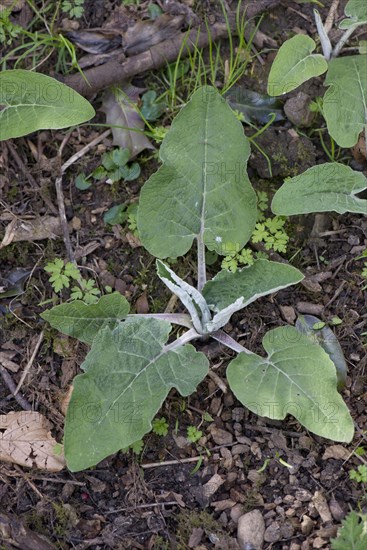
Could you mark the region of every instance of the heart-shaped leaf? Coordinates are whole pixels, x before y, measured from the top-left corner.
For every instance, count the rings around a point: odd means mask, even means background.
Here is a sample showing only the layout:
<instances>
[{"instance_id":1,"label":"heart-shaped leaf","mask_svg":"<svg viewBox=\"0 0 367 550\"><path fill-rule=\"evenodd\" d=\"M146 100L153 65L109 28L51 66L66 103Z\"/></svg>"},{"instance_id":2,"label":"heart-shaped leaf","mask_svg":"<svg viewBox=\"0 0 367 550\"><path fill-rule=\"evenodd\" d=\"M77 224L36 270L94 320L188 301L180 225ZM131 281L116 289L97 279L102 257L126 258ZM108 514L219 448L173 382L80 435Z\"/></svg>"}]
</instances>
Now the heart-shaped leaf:
<instances>
[{"instance_id":1,"label":"heart-shaped leaf","mask_svg":"<svg viewBox=\"0 0 367 550\"><path fill-rule=\"evenodd\" d=\"M93 466L107 456L137 441L151 429L151 422L158 411L171 388L176 388L182 396L186 396L194 392L197 386L208 373L208 361L204 354L196 351L194 347L188 344L174 349L164 348L171 329L170 323L154 319L130 318L111 331L108 327L102 330L95 337L91 350L82 366L85 373L76 377L73 383L73 390L66 418L65 433L65 456L70 470L77 471Z\"/></svg>"},{"instance_id":2,"label":"heart-shaped leaf","mask_svg":"<svg viewBox=\"0 0 367 550\"><path fill-rule=\"evenodd\" d=\"M324 85L329 87L324 96L323 103L323 113L326 120L329 133L341 147L352 147L357 143L359 135L367 126L367 55L358 55L356 56L341 57L330 61L328 70Z\"/></svg>"},{"instance_id":3,"label":"heart-shaped leaf","mask_svg":"<svg viewBox=\"0 0 367 550\"><path fill-rule=\"evenodd\" d=\"M328 67L327 61L322 55L311 53L316 49L316 44L313 39L305 35L300 34L293 37L282 44L272 65L269 76L267 92L271 96L280 96L293 90L312 77L318 76L327 71Z\"/></svg>"},{"instance_id":4,"label":"heart-shaped leaf","mask_svg":"<svg viewBox=\"0 0 367 550\"><path fill-rule=\"evenodd\" d=\"M360 25L367 23L367 3L363 0L349 0L345 7L345 14L348 18L341 21L338 28L346 29L357 24Z\"/></svg>"},{"instance_id":5,"label":"heart-shaped leaf","mask_svg":"<svg viewBox=\"0 0 367 550\"><path fill-rule=\"evenodd\" d=\"M129 311L129 304L126 299L120 293L116 292L108 295L102 296L96 304L86 304L82 301L78 300L68 303L62 304L42 313L41 317L49 322L51 326L63 333L78 339L84 343L91 344L97 332L107 326L111 329L115 328L119 321L125 318Z\"/></svg>"},{"instance_id":6,"label":"heart-shaped leaf","mask_svg":"<svg viewBox=\"0 0 367 550\"><path fill-rule=\"evenodd\" d=\"M52 78L42 74L26 70L17 69L0 71L0 141L23 136L40 129L53 129L64 128L82 123L92 118L95 114L93 107L88 101L72 89Z\"/></svg>"},{"instance_id":7,"label":"heart-shaped leaf","mask_svg":"<svg viewBox=\"0 0 367 550\"><path fill-rule=\"evenodd\" d=\"M367 201L359 198L355 195L367 188L367 179L362 172L353 171L350 167L339 163L327 163L313 166L300 175L286 180L282 186L276 193L273 199L271 207L274 214L288 216L316 212L335 211L340 214L348 212L367 214Z\"/></svg>"},{"instance_id":8,"label":"heart-shaped leaf","mask_svg":"<svg viewBox=\"0 0 367 550\"><path fill-rule=\"evenodd\" d=\"M148 180L141 191L138 214L138 228L141 241L151 254L159 258L176 257L187 253L196 237L210 249L224 255L223 244L227 242L235 242L241 249L249 239L256 221L256 196L246 173L246 165L250 150L249 143L243 132L242 124L234 117L231 109L214 88L206 86L196 91L191 99L174 120L161 146L160 155L163 165Z\"/></svg>"},{"instance_id":9,"label":"heart-shaped leaf","mask_svg":"<svg viewBox=\"0 0 367 550\"><path fill-rule=\"evenodd\" d=\"M298 330L308 336L313 342L317 342L326 352L335 365L338 383L338 389L343 388L346 382L347 372L347 366L341 346L334 332L327 326L323 326L319 329L315 329L315 325L321 320L316 317L311 315L300 315L297 320L295 325Z\"/></svg>"},{"instance_id":10,"label":"heart-shaped leaf","mask_svg":"<svg viewBox=\"0 0 367 550\"><path fill-rule=\"evenodd\" d=\"M349 442L353 438L354 426L348 409L337 390L337 380L335 366L326 352L317 343L312 343L308 337L293 327L280 327L268 332L263 339L263 347L269 355L265 358L252 354L240 353L230 364L227 370L227 379L232 390L241 403L258 415L280 420L291 414L305 427L317 435L336 441Z\"/></svg>"}]
</instances>

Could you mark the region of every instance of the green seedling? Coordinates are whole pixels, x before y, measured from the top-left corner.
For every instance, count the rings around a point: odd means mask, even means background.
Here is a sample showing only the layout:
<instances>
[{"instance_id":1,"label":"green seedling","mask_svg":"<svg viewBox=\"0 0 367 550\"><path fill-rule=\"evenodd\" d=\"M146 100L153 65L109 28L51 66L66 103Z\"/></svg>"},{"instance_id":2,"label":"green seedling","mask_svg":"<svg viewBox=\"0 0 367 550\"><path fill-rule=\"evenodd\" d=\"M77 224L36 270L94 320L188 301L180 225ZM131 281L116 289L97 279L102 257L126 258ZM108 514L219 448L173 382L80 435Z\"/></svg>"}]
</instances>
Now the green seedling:
<instances>
[{"instance_id":1,"label":"green seedling","mask_svg":"<svg viewBox=\"0 0 367 550\"><path fill-rule=\"evenodd\" d=\"M345 550L349 549L358 550L365 550L367 543L367 514L358 513L352 510L342 522L342 526L339 531L337 538L331 539L331 546L332 550Z\"/></svg>"},{"instance_id":2,"label":"green seedling","mask_svg":"<svg viewBox=\"0 0 367 550\"><path fill-rule=\"evenodd\" d=\"M121 181L131 181L137 179L141 173L140 165L136 162L128 164L130 153L128 149L117 148L103 155L101 166L98 166L92 173L87 176L83 173L79 174L74 183L79 190L85 190L92 186L93 180L104 180L106 183L111 184Z\"/></svg>"},{"instance_id":3,"label":"green seedling","mask_svg":"<svg viewBox=\"0 0 367 550\"><path fill-rule=\"evenodd\" d=\"M87 304L93 304L97 302L101 295L101 291L97 288L94 279L87 280L83 279L77 266L73 263L69 262L65 263L62 259L56 258L53 262L49 262L44 268L46 272L50 274L49 280L55 292L58 293L65 289L70 288L72 281L76 281L77 285L71 288L70 300L81 300Z\"/></svg>"},{"instance_id":4,"label":"green seedling","mask_svg":"<svg viewBox=\"0 0 367 550\"><path fill-rule=\"evenodd\" d=\"M167 421L165 417L160 417L162 418L157 418L153 420L152 425L152 431L157 435L161 436L165 436L168 434L168 430L169 426Z\"/></svg>"},{"instance_id":5,"label":"green seedling","mask_svg":"<svg viewBox=\"0 0 367 550\"><path fill-rule=\"evenodd\" d=\"M194 426L189 426L187 429L187 440L191 442L192 443L196 443L201 438L203 434L201 430L200 430Z\"/></svg>"},{"instance_id":6,"label":"green seedling","mask_svg":"<svg viewBox=\"0 0 367 550\"><path fill-rule=\"evenodd\" d=\"M73 300L81 300L87 304L93 304L97 302L101 295L101 291L97 288L94 280L92 279L87 280L80 278L78 282L79 286L75 286L71 288L71 292L70 299Z\"/></svg>"},{"instance_id":7,"label":"green seedling","mask_svg":"<svg viewBox=\"0 0 367 550\"><path fill-rule=\"evenodd\" d=\"M367 483L367 465L363 464L359 465L357 469L353 469L349 472L349 476L351 480L355 481L358 483Z\"/></svg>"},{"instance_id":8,"label":"green seedling","mask_svg":"<svg viewBox=\"0 0 367 550\"><path fill-rule=\"evenodd\" d=\"M61 5L61 9L63 13L67 14L69 17L79 19L77 18L81 18L84 12L84 0L63 0Z\"/></svg>"},{"instance_id":9,"label":"green seedling","mask_svg":"<svg viewBox=\"0 0 367 550\"><path fill-rule=\"evenodd\" d=\"M158 277L182 302L188 313L129 314L129 303L118 293L102 296L96 304L88 305L78 301L57 306L41 314L53 327L90 345L90 351L81 367L83 372L75 378L65 425L65 454L68 467L73 471L85 469L141 438L152 429L152 421L172 388L184 397L193 393L209 372L209 362L204 353L195 349L191 341L214 339L238 354L228 364L226 373L229 386L239 401L254 413L280 420L291 414L307 429L320 436L336 441L349 442L353 438L354 425L347 407L337 389L337 368L334 358L339 358L339 348L335 351L335 335L330 343L324 327L317 338L307 323L296 326L280 326L264 334L265 357L253 352L234 340L224 329L231 317L257 299L298 283L304 275L290 264L261 260L234 273L223 269L208 282L205 259L205 249L225 256L226 243L237 243L240 250L248 243L257 223L257 199L246 172L246 165L250 152L249 142L231 109L214 88L206 86L198 89L173 122L160 148L161 166L144 185L140 197L137 221L140 240L145 248L155 257ZM181 279L162 259L169 257L179 258L190 250L195 241L197 256L197 287L193 286ZM331 193L325 192L323 204L333 208L335 201L335 181ZM291 200L296 202L298 190L285 195L285 207ZM177 337L170 337L173 323L183 327Z\"/></svg>"},{"instance_id":10,"label":"green seedling","mask_svg":"<svg viewBox=\"0 0 367 550\"><path fill-rule=\"evenodd\" d=\"M49 262L44 268L46 272L50 274L49 280L55 292L59 292L65 288L69 288L72 280L78 281L80 278L80 274L79 270L76 265L70 262L66 263L62 260L57 257L53 262Z\"/></svg>"},{"instance_id":11,"label":"green seedling","mask_svg":"<svg viewBox=\"0 0 367 550\"><path fill-rule=\"evenodd\" d=\"M268 94L272 96L280 96L293 90L309 79L327 73L324 85L328 88L323 98L322 105L318 103L312 107L321 109L326 122L329 134L340 147L351 147L356 144L361 132L367 133L366 102L367 94L367 54L362 54L343 57L338 57L344 46L356 29L367 23L367 11L365 2L358 0L349 0L345 7L346 19L342 20L338 28L345 30L338 43L333 48L321 19L319 12L314 10L316 25L322 48L323 54L313 53L316 47L315 41L310 37L302 34L296 35L282 44L272 65L268 82Z\"/></svg>"}]
</instances>

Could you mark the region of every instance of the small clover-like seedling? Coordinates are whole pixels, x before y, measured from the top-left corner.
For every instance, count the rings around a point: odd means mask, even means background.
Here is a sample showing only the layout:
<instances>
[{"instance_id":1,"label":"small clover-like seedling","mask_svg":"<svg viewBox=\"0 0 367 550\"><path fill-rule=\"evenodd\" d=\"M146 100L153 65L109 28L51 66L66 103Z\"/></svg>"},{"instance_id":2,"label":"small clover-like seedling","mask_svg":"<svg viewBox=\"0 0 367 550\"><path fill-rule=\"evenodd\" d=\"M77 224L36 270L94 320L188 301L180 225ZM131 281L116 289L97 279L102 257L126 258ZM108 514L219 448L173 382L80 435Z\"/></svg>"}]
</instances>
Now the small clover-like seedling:
<instances>
[{"instance_id":1,"label":"small clover-like seedling","mask_svg":"<svg viewBox=\"0 0 367 550\"><path fill-rule=\"evenodd\" d=\"M194 426L189 426L187 429L187 440L191 442L192 443L196 443L201 438L203 434L201 430L200 430Z\"/></svg>"},{"instance_id":2,"label":"small clover-like seedling","mask_svg":"<svg viewBox=\"0 0 367 550\"><path fill-rule=\"evenodd\" d=\"M250 240L258 219L256 194L246 174L246 165L250 152L249 142L231 109L214 88L206 86L199 89L176 117L160 148L161 167L148 180L141 191L137 219L140 240L147 250L155 256L158 277L181 301L187 313L130 314L128 301L117 292L104 296L95 304L88 305L80 301L57 306L41 315L54 327L90 345L91 349L81 367L83 372L75 378L65 424L65 455L69 469L76 471L95 465L107 456L131 445L152 429L155 417L172 388L184 397L193 393L209 372L209 359L189 342L216 340L237 354L227 365L227 382L239 401L254 413L280 420L291 414L307 429L320 436L337 441L350 442L354 429L352 418L337 388L345 380L346 366L341 349L331 329L327 326L316 332L311 328L318 319L305 317L294 326L280 326L266 333L263 339L265 355L259 355L244 347L225 332L225 327L233 315L258 299L300 282L304 275L292 265L260 259L234 273L224 269L207 281L206 251L222 256L228 255L229 243L234 243L231 250L242 250ZM179 258L191 249L194 243L197 254L197 285L193 286L179 277L163 259ZM180 336L171 338L172 323L182 326ZM354 204L343 192L343 201ZM276 222L275 233L282 228ZM263 230L270 233L269 223Z\"/></svg>"},{"instance_id":3,"label":"small clover-like seedling","mask_svg":"<svg viewBox=\"0 0 367 550\"><path fill-rule=\"evenodd\" d=\"M152 431L157 435L161 436L165 436L168 434L168 430L169 426L165 418L161 417L162 418L157 418L153 420L152 425Z\"/></svg>"},{"instance_id":4,"label":"small clover-like seedling","mask_svg":"<svg viewBox=\"0 0 367 550\"><path fill-rule=\"evenodd\" d=\"M355 481L358 483L367 483L367 465L363 464L359 465L357 469L353 469L349 472L349 476L351 480Z\"/></svg>"},{"instance_id":5,"label":"small clover-like seedling","mask_svg":"<svg viewBox=\"0 0 367 550\"><path fill-rule=\"evenodd\" d=\"M102 164L87 176L83 173L79 174L74 183L79 190L87 190L92 184L92 180L104 180L107 184L112 184L122 180L127 181L131 181L136 179L139 177L141 170L140 165L136 162L128 164L130 153L129 149L117 148L104 154L102 158Z\"/></svg>"}]
</instances>

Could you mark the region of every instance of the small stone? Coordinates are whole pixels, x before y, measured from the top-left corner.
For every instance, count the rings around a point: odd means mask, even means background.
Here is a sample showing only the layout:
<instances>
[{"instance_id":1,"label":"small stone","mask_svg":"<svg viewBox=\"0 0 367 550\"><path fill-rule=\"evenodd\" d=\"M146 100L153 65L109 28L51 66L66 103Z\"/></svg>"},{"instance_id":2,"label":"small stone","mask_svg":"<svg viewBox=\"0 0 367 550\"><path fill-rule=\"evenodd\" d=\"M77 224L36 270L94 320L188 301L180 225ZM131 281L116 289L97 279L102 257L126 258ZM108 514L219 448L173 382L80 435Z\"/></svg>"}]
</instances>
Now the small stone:
<instances>
[{"instance_id":1,"label":"small stone","mask_svg":"<svg viewBox=\"0 0 367 550\"><path fill-rule=\"evenodd\" d=\"M308 491L302 488L301 488L297 490L295 494L296 499L300 500L302 502L308 502L312 500L313 495Z\"/></svg>"},{"instance_id":2,"label":"small stone","mask_svg":"<svg viewBox=\"0 0 367 550\"><path fill-rule=\"evenodd\" d=\"M221 511L232 508L236 503L233 501L229 499L224 499L224 500L212 502L211 505L215 510L216 511Z\"/></svg>"},{"instance_id":3,"label":"small stone","mask_svg":"<svg viewBox=\"0 0 367 550\"><path fill-rule=\"evenodd\" d=\"M204 529L200 527L198 528L194 527L190 536L188 544L189 548L196 548L200 543L204 533Z\"/></svg>"},{"instance_id":4,"label":"small stone","mask_svg":"<svg viewBox=\"0 0 367 550\"><path fill-rule=\"evenodd\" d=\"M295 125L299 127L307 127L311 126L315 116L315 113L310 110L309 106L311 102L311 97L303 92L299 92L296 96L291 98L287 100L284 106L284 111L289 121Z\"/></svg>"},{"instance_id":5,"label":"small stone","mask_svg":"<svg viewBox=\"0 0 367 550\"><path fill-rule=\"evenodd\" d=\"M325 497L320 491L316 491L314 496L312 499L312 501L323 522L325 522L332 521L332 517L330 511L330 510Z\"/></svg>"},{"instance_id":6,"label":"small stone","mask_svg":"<svg viewBox=\"0 0 367 550\"><path fill-rule=\"evenodd\" d=\"M332 516L335 521L340 522L341 522L341 520L345 518L346 514L346 513L342 508L336 499L332 498L331 499L329 503L329 508Z\"/></svg>"},{"instance_id":7,"label":"small stone","mask_svg":"<svg viewBox=\"0 0 367 550\"><path fill-rule=\"evenodd\" d=\"M314 527L315 523L309 516L305 515L302 517L301 530L302 534L307 536L310 534Z\"/></svg>"},{"instance_id":8,"label":"small stone","mask_svg":"<svg viewBox=\"0 0 367 550\"><path fill-rule=\"evenodd\" d=\"M238 445L234 445L231 449L232 453L232 455L247 454L249 451L250 450L248 446L241 444L236 444Z\"/></svg>"},{"instance_id":9,"label":"small stone","mask_svg":"<svg viewBox=\"0 0 367 550\"><path fill-rule=\"evenodd\" d=\"M265 524L264 519L260 511L256 509L243 515L238 520L237 540L240 546L241 550L246 550L251 544L255 550L261 550L263 547L265 528Z\"/></svg>"},{"instance_id":10,"label":"small stone","mask_svg":"<svg viewBox=\"0 0 367 550\"><path fill-rule=\"evenodd\" d=\"M231 508L230 515L232 521L236 524L237 524L239 519L243 514L244 509L242 505L238 503L238 504Z\"/></svg>"},{"instance_id":11,"label":"small stone","mask_svg":"<svg viewBox=\"0 0 367 550\"><path fill-rule=\"evenodd\" d=\"M229 444L233 442L233 436L231 433L224 430L215 426L213 426L209 428L210 432L214 441L217 445L224 445Z\"/></svg>"},{"instance_id":12,"label":"small stone","mask_svg":"<svg viewBox=\"0 0 367 550\"><path fill-rule=\"evenodd\" d=\"M271 542L273 543L279 541L282 537L280 525L279 526L278 522L274 522L269 525L265 531L264 538L265 542Z\"/></svg>"},{"instance_id":13,"label":"small stone","mask_svg":"<svg viewBox=\"0 0 367 550\"><path fill-rule=\"evenodd\" d=\"M324 539L320 537L316 537L313 541L313 548L315 548L317 549L321 548L327 544L327 540Z\"/></svg>"},{"instance_id":14,"label":"small stone","mask_svg":"<svg viewBox=\"0 0 367 550\"><path fill-rule=\"evenodd\" d=\"M301 545L297 544L299 543L292 542L289 548L289 550L301 550Z\"/></svg>"},{"instance_id":15,"label":"small stone","mask_svg":"<svg viewBox=\"0 0 367 550\"><path fill-rule=\"evenodd\" d=\"M294 308L291 306L279 306L280 311L283 318L287 323L292 324L293 324L296 318L296 314Z\"/></svg>"}]
</instances>

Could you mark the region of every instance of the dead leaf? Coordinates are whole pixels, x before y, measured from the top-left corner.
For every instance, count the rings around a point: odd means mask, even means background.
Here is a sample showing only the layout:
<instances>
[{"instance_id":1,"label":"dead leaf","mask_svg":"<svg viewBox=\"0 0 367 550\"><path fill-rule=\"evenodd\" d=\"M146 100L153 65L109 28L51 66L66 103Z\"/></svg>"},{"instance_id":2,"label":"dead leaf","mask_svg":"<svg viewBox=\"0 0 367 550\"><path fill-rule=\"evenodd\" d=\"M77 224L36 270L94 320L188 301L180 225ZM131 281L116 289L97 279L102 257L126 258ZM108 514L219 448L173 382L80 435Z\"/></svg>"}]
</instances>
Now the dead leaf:
<instances>
[{"instance_id":1,"label":"dead leaf","mask_svg":"<svg viewBox=\"0 0 367 550\"><path fill-rule=\"evenodd\" d=\"M62 234L59 218L52 216L42 216L31 220L22 220L14 218L7 227L2 241L0 244L0 249L14 242L24 241L28 241L32 242L38 240L54 238Z\"/></svg>"},{"instance_id":2,"label":"dead leaf","mask_svg":"<svg viewBox=\"0 0 367 550\"><path fill-rule=\"evenodd\" d=\"M154 147L142 131L144 128L144 123L136 109L135 104L139 98L139 94L142 90L129 84L125 84L123 89L120 88L113 91L110 90L104 93L101 110L106 114L106 123L112 125L113 144L130 150L130 159L136 157L139 153L145 149L154 149Z\"/></svg>"},{"instance_id":3,"label":"dead leaf","mask_svg":"<svg viewBox=\"0 0 367 550\"><path fill-rule=\"evenodd\" d=\"M15 463L21 466L31 467L35 467L52 472L57 472L63 469L65 465L63 453L56 455L54 451L57 443L51 434L52 425L44 416L37 412L29 411L22 411L20 412L11 412L6 415L0 415L0 460L10 463Z\"/></svg>"},{"instance_id":4,"label":"dead leaf","mask_svg":"<svg viewBox=\"0 0 367 550\"><path fill-rule=\"evenodd\" d=\"M332 445L326 448L326 449L322 457L323 461L331 458L339 460L348 460L351 454L346 448L341 445L337 444L338 445Z\"/></svg>"},{"instance_id":5,"label":"dead leaf","mask_svg":"<svg viewBox=\"0 0 367 550\"><path fill-rule=\"evenodd\" d=\"M18 352L12 351L0 351L0 364L5 368L10 371L15 373L19 370L20 366L16 363L12 361L12 360L17 353Z\"/></svg>"}]
</instances>

